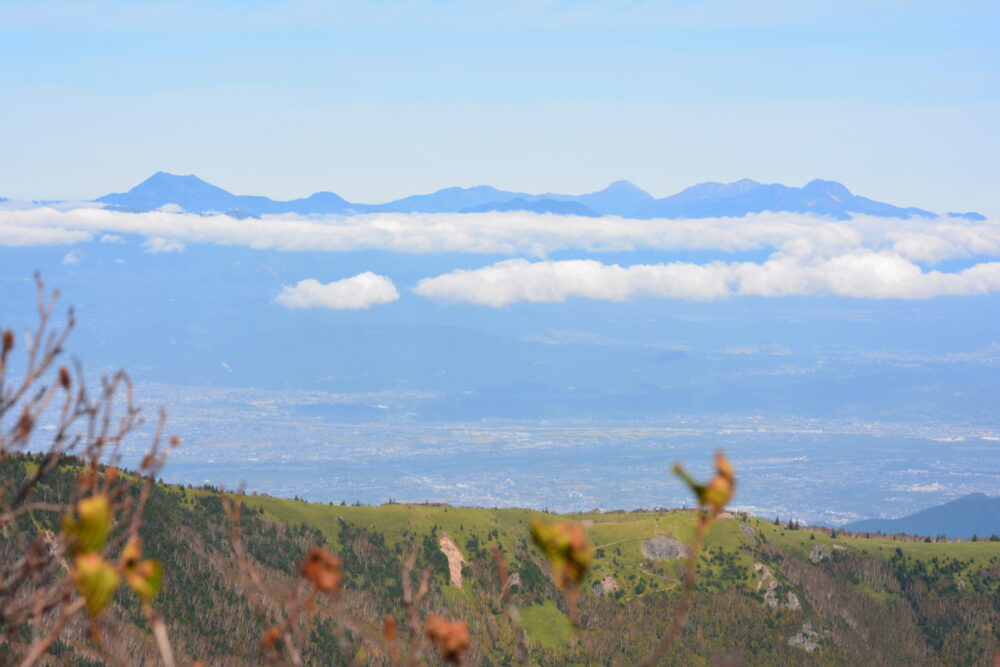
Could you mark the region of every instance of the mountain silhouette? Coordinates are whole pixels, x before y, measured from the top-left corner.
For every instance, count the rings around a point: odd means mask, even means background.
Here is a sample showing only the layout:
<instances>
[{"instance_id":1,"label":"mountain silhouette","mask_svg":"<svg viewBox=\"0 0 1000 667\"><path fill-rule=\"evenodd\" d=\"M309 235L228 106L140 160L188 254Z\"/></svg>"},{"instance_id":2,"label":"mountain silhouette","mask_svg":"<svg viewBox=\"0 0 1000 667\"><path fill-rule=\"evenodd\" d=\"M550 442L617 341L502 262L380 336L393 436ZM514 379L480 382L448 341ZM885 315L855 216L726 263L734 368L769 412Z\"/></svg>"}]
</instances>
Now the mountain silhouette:
<instances>
[{"instance_id":1,"label":"mountain silhouette","mask_svg":"<svg viewBox=\"0 0 1000 667\"><path fill-rule=\"evenodd\" d=\"M987 218L981 214L976 212L949 212L947 215L954 218L960 218L975 222L981 222L986 220Z\"/></svg>"},{"instance_id":2,"label":"mountain silhouette","mask_svg":"<svg viewBox=\"0 0 1000 667\"><path fill-rule=\"evenodd\" d=\"M843 220L858 215L889 217L935 217L934 213L918 208L896 206L853 194L847 187L835 181L816 179L799 188L744 179L729 183L711 182L699 183L673 195L657 199L628 181L617 181L600 191L579 195L548 193L540 195L502 190L487 185L445 188L431 193L411 196L381 204L352 203L332 192L319 192L302 199L278 201L262 196L235 195L192 175L180 175L158 172L127 192L104 195L96 200L110 208L127 211L149 211L171 204L191 213L229 213L242 217L286 213L305 214L341 214L385 212L422 213L473 212L519 210L587 216L610 215L633 218L669 218L739 217L764 211L806 213ZM971 221L982 221L984 217L974 212L948 214Z\"/></svg>"},{"instance_id":3,"label":"mountain silhouette","mask_svg":"<svg viewBox=\"0 0 1000 667\"><path fill-rule=\"evenodd\" d=\"M318 192L307 198L283 202L260 196L238 196L205 181L194 175L176 175L158 171L152 176L125 193L108 194L95 200L120 210L137 211L153 210L171 204L193 213L234 213L255 216L265 214L292 213L306 214L317 213L337 213L350 211L351 204L332 192Z\"/></svg>"},{"instance_id":4,"label":"mountain silhouette","mask_svg":"<svg viewBox=\"0 0 1000 667\"><path fill-rule=\"evenodd\" d=\"M677 194L650 202L635 211L635 217L658 218L741 217L750 214L768 211L779 212L809 213L841 219L849 219L854 213L885 217L936 216L931 212L916 208L902 208L855 195L843 185L834 181L816 179L799 188L776 184L761 184L748 178L731 183L702 183L686 189Z\"/></svg>"},{"instance_id":5,"label":"mountain silhouette","mask_svg":"<svg viewBox=\"0 0 1000 667\"><path fill-rule=\"evenodd\" d=\"M858 532L881 532L885 534L902 533L935 537L939 535L956 538L985 537L1000 535L1000 497L991 497L981 493L973 493L944 504L932 507L900 519L870 519L849 523L843 526L846 530Z\"/></svg>"}]
</instances>

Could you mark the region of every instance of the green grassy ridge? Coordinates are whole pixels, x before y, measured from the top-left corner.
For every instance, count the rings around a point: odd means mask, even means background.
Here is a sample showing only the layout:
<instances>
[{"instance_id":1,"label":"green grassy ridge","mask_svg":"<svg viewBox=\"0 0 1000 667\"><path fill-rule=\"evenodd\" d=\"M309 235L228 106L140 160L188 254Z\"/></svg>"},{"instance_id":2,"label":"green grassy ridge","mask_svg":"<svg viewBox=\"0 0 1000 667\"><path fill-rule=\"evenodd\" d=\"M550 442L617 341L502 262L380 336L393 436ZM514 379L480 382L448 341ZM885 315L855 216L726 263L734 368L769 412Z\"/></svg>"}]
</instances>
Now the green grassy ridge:
<instances>
[{"instance_id":1,"label":"green grassy ridge","mask_svg":"<svg viewBox=\"0 0 1000 667\"><path fill-rule=\"evenodd\" d=\"M920 663L933 664L963 664L1000 642L1000 625L991 632L979 626L971 629L948 620L969 600L975 600L980 614L987 613L989 599L1000 600L1000 542L932 543L894 541L886 538L835 537L805 529L791 530L755 516L715 521L699 555L697 590L691 624L715 628L720 634L707 642L708 647L726 641L738 623L767 638L745 639L758 645L754 653L766 662L804 659L806 654L783 652L788 638L807 620L826 637L838 636L838 649L825 639L823 656L813 656L815 664L841 664L861 659L873 638L852 636L838 614L862 617L878 631L901 636L921 628L933 654L912 645L893 646L888 638L873 664L906 654ZM302 524L319 529L337 548L340 520L384 535L388 544L405 544L435 528L450 535L468 560L475 559L466 544L478 544L480 559L487 544L498 543L509 556L541 560L527 538L532 519L580 521L597 552L583 585L584 599L590 599L591 610L611 602L629 608L640 604L649 619L669 617L681 591L682 560L650 561L642 556L643 541L666 533L688 544L694 535L694 512L685 510L558 514L524 509L492 509L427 505L335 506L252 495L244 501L277 521ZM578 659L564 640L567 621L556 597L522 604L521 613L528 636L537 649L550 652L555 663ZM449 612L464 618L484 612L471 589L459 591L445 584ZM808 583L814 573L840 589L837 594L843 611L814 607L816 592ZM777 583L778 608L767 608L755 563L766 564ZM712 605L723 605L732 594L752 602L734 607L739 619L718 620ZM597 595L590 588L605 575L611 575L621 588L613 594ZM814 564L809 555L819 545L828 547L830 556ZM915 597L913 582L934 590L929 599ZM801 610L787 609L789 592L799 598ZM865 571L880 563L884 582ZM938 609L943 601L952 610L946 614ZM1000 618L1000 604L994 603L994 617ZM632 641L645 641L631 631ZM790 635L780 641L774 633ZM961 580L968 588L957 589Z\"/></svg>"},{"instance_id":2,"label":"green grassy ridge","mask_svg":"<svg viewBox=\"0 0 1000 667\"><path fill-rule=\"evenodd\" d=\"M850 551L888 560L898 548L908 557L928 561L934 558L959 558L971 560L974 565L986 566L992 558L1000 554L1000 542L993 542L982 540L975 542L933 542L893 540L884 536L860 537L848 537L840 536L833 538L822 532L810 531L806 528L792 530L774 525L771 521L755 517L751 517L746 520L770 540L806 558L816 544L825 544L831 547L835 544L844 546Z\"/></svg>"},{"instance_id":3,"label":"green grassy ridge","mask_svg":"<svg viewBox=\"0 0 1000 667\"><path fill-rule=\"evenodd\" d=\"M267 496L242 496L245 505L262 509L266 516L287 524L301 524L320 530L332 544L338 544L341 520L384 535L389 544L408 543L414 535L428 535L434 528L450 535L464 555L469 541L475 539L483 549L495 542L508 553L526 542L531 521L537 518L547 521L581 521L597 555L583 586L588 587L608 573L616 579L630 598L641 581L646 591L668 588L663 579L679 579L679 561L650 561L642 556L642 542L657 535L668 534L688 544L693 539L695 513L689 510L660 510L623 512L558 514L528 509L496 509L396 503L374 506L329 505ZM755 536L805 560L817 545L840 546L834 553L873 557L888 562L897 554L927 563L961 561L965 564L954 573L958 576L1000 564L1000 542L905 542L876 537L831 537L825 533L783 528L764 518L748 517L716 521L704 542L700 561L704 576L709 579L720 568L709 561L721 551L732 555L734 564L746 572L745 583L755 585L758 577L751 569L756 561L750 550L756 542L746 535L739 524L744 522Z\"/></svg>"},{"instance_id":4,"label":"green grassy ridge","mask_svg":"<svg viewBox=\"0 0 1000 667\"><path fill-rule=\"evenodd\" d=\"M631 574L649 580L657 579L669 566L652 566L642 557L641 548L643 541L659 534L668 534L688 543L694 535L693 513L689 511L657 511L625 513L557 514L529 509L493 509L416 504L389 504L377 506L335 506L263 496L243 496L242 500L248 507L261 508L266 516L286 524L303 524L321 531L332 544L339 544L341 520L385 536L388 544L409 543L414 535L429 535L434 528L449 535L465 555L469 541L474 539L484 548L497 543L508 553L527 543L531 521L537 518L547 521L573 520L583 523L591 542L597 550L597 556L584 586L605 574L626 578ZM733 521L720 521L706 541L706 550L721 546L736 551L746 539Z\"/></svg>"}]
</instances>

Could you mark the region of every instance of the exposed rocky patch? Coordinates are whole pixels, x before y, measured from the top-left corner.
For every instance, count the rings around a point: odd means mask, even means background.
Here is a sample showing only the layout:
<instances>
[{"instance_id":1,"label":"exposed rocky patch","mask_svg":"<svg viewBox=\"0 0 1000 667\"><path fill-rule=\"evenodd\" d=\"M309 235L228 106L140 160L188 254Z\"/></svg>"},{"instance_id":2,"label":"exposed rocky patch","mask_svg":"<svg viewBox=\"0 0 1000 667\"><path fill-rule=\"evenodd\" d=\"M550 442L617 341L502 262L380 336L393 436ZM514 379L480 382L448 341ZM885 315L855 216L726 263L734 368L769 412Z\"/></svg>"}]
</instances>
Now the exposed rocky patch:
<instances>
[{"instance_id":1,"label":"exposed rocky patch","mask_svg":"<svg viewBox=\"0 0 1000 667\"><path fill-rule=\"evenodd\" d=\"M773 576L767 566L762 563L755 563L754 568L754 572L760 572L761 576L757 584L756 590L759 591L764 587L764 604L773 608L777 607L779 602L777 597L776 590L778 586L778 582Z\"/></svg>"},{"instance_id":2,"label":"exposed rocky patch","mask_svg":"<svg viewBox=\"0 0 1000 667\"><path fill-rule=\"evenodd\" d=\"M811 623L807 622L803 624L801 631L789 639L789 645L804 650L809 654L818 648L818 642L819 636L817 632L813 630Z\"/></svg>"},{"instance_id":3,"label":"exposed rocky patch","mask_svg":"<svg viewBox=\"0 0 1000 667\"><path fill-rule=\"evenodd\" d=\"M767 586L764 595L764 601L765 605L772 608L776 608L779 603L776 590L778 586L778 581L771 579Z\"/></svg>"},{"instance_id":4,"label":"exposed rocky patch","mask_svg":"<svg viewBox=\"0 0 1000 667\"><path fill-rule=\"evenodd\" d=\"M760 572L761 576L757 584L756 590L760 591L763 586L764 590L764 604L769 607L776 608L780 605L785 607L792 610L797 610L801 609L801 604L796 594L792 592L787 592L787 600L785 604L781 605L777 592L779 582L773 575L768 567L762 563L755 563L754 568L754 572Z\"/></svg>"},{"instance_id":5,"label":"exposed rocky patch","mask_svg":"<svg viewBox=\"0 0 1000 667\"><path fill-rule=\"evenodd\" d=\"M740 527L743 533L752 543L756 543L757 539L751 527L745 522L741 522Z\"/></svg>"},{"instance_id":6,"label":"exposed rocky patch","mask_svg":"<svg viewBox=\"0 0 1000 667\"><path fill-rule=\"evenodd\" d=\"M810 551L810 560L813 564L817 564L832 556L832 551L829 546L822 544L818 544Z\"/></svg>"},{"instance_id":7,"label":"exposed rocky patch","mask_svg":"<svg viewBox=\"0 0 1000 667\"><path fill-rule=\"evenodd\" d=\"M605 574L601 579L593 584L592 589L595 594L601 595L613 592L619 589L620 585L614 577L609 574Z\"/></svg>"},{"instance_id":8,"label":"exposed rocky patch","mask_svg":"<svg viewBox=\"0 0 1000 667\"><path fill-rule=\"evenodd\" d=\"M684 543L668 534L658 535L644 541L642 547L642 553L644 558L651 560L665 560L678 559L686 557L688 553L688 547Z\"/></svg>"},{"instance_id":9,"label":"exposed rocky patch","mask_svg":"<svg viewBox=\"0 0 1000 667\"><path fill-rule=\"evenodd\" d=\"M756 589L758 592L768 579L773 578L768 567L762 563L754 563L753 570L756 572L760 572L761 576L757 585Z\"/></svg>"},{"instance_id":10,"label":"exposed rocky patch","mask_svg":"<svg viewBox=\"0 0 1000 667\"><path fill-rule=\"evenodd\" d=\"M439 541L439 547L448 560L450 581L454 585L460 588L462 585L462 566L465 561L464 557L453 540L445 533L440 536Z\"/></svg>"}]
</instances>

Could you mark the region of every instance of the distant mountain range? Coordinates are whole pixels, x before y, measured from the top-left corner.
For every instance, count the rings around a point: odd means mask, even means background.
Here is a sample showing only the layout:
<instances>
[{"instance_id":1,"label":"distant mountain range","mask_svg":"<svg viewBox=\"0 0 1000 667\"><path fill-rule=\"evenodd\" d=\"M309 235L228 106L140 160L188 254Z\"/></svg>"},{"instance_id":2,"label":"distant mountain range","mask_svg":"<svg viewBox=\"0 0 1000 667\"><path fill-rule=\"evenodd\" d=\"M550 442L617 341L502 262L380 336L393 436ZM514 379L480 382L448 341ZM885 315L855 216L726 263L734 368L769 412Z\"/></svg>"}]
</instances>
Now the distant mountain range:
<instances>
[{"instance_id":1,"label":"distant mountain range","mask_svg":"<svg viewBox=\"0 0 1000 667\"><path fill-rule=\"evenodd\" d=\"M884 534L902 533L932 537L942 535L952 538L988 537L992 535L1000 535L1000 497L991 497L981 493L974 493L944 504L927 509L899 519L870 519L850 523L843 526L846 530L858 532L880 532Z\"/></svg>"},{"instance_id":2,"label":"distant mountain range","mask_svg":"<svg viewBox=\"0 0 1000 667\"><path fill-rule=\"evenodd\" d=\"M738 217L766 211L809 213L840 219L848 219L857 214L888 217L937 216L931 212L914 207L902 208L855 195L839 182L816 179L799 188L776 184L763 184L747 179L729 183L706 182L695 185L673 195L658 199L627 181L617 181L601 191L582 195L534 194L500 190L486 185L467 188L453 187L380 204L351 203L333 192L319 192L305 198L279 202L263 196L234 195L193 175L184 176L158 172L127 192L106 195L95 200L113 209L134 212L153 210L168 205L175 205L188 212L197 213L220 212L242 217L284 213L305 214L340 214L384 212L427 213L509 211L527 211L584 216L612 215L633 218L675 218ZM947 214L973 221L985 220L985 216L971 212Z\"/></svg>"}]
</instances>

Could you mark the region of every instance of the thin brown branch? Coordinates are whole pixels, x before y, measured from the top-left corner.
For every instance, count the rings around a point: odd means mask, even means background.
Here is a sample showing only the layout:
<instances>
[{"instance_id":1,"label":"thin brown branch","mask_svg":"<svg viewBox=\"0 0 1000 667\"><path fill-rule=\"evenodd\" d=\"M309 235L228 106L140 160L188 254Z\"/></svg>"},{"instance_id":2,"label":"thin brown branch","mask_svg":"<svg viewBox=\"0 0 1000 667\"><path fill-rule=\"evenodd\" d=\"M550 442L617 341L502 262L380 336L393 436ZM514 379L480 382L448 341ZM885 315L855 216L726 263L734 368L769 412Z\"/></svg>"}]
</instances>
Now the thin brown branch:
<instances>
[{"instance_id":1,"label":"thin brown branch","mask_svg":"<svg viewBox=\"0 0 1000 667\"><path fill-rule=\"evenodd\" d=\"M175 662L172 647L169 641L166 627L161 613L155 610L149 609L148 616L162 661L165 667L175 667Z\"/></svg>"},{"instance_id":2,"label":"thin brown branch","mask_svg":"<svg viewBox=\"0 0 1000 667\"><path fill-rule=\"evenodd\" d=\"M499 547L495 544L490 547L497 567L501 590L501 602L507 605L507 612L511 627L517 637L519 658L523 665L530 665L530 647L526 632L521 621L518 608L511 600L511 590L508 568Z\"/></svg>"},{"instance_id":3,"label":"thin brown branch","mask_svg":"<svg viewBox=\"0 0 1000 667\"><path fill-rule=\"evenodd\" d=\"M40 640L32 644L27 653L19 664L19 667L29 667L37 662L45 653L62 631L69 619L84 607L85 602L81 597L65 607L48 634Z\"/></svg>"},{"instance_id":4,"label":"thin brown branch","mask_svg":"<svg viewBox=\"0 0 1000 667\"><path fill-rule=\"evenodd\" d=\"M412 575L419 552L419 546L415 544L402 569L402 586L403 590L402 603L409 620L411 639L409 652L411 664L417 664L426 646L426 639L419 612L420 605L428 590L431 571L431 567L426 567L422 573L419 587L415 595L412 589Z\"/></svg>"}]
</instances>

